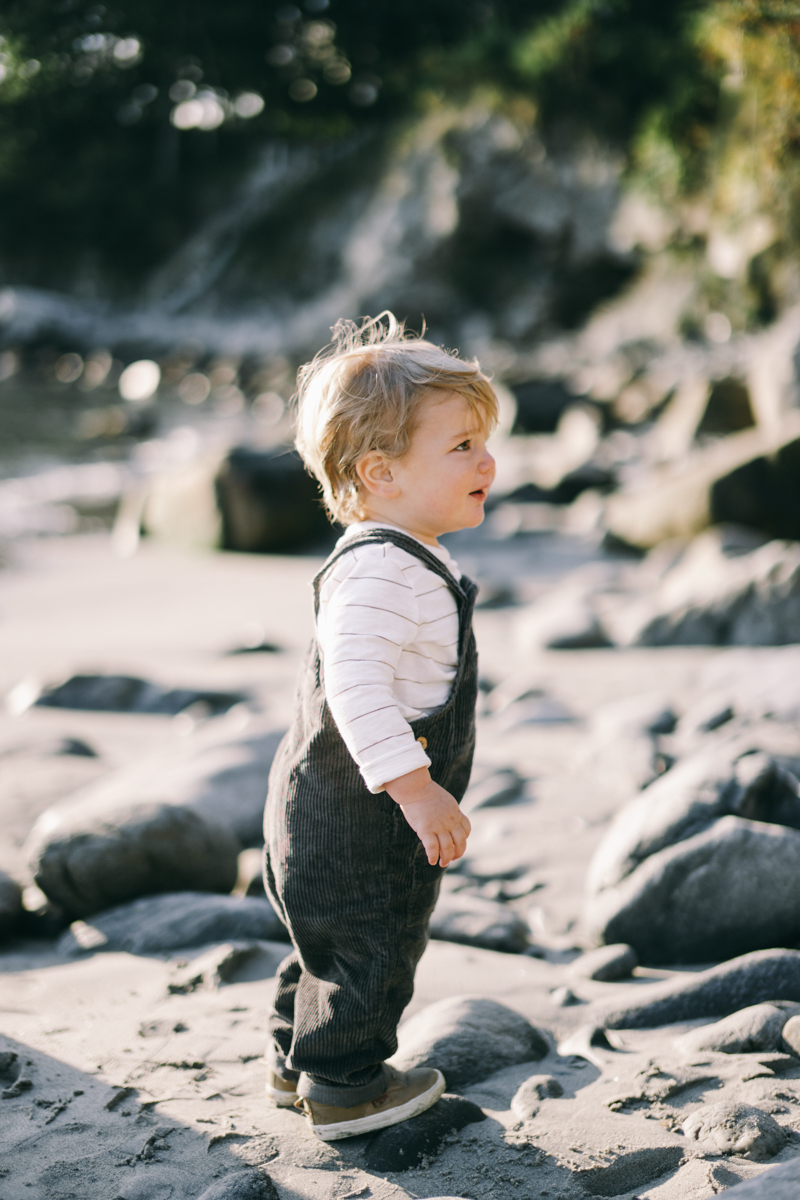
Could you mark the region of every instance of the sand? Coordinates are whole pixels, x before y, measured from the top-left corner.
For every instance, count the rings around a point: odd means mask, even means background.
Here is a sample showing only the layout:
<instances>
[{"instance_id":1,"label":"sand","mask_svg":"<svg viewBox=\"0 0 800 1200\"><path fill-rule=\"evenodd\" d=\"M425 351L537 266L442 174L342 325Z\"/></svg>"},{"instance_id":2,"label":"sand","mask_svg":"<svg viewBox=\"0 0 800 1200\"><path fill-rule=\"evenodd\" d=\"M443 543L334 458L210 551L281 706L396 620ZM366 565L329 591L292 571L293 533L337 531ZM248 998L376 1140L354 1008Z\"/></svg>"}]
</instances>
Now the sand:
<instances>
[{"instance_id":1,"label":"sand","mask_svg":"<svg viewBox=\"0 0 800 1200\"><path fill-rule=\"evenodd\" d=\"M168 984L195 949L155 958L105 952L68 960L49 941L15 941L0 952L0 1048L16 1051L32 1087L0 1102L0 1200L40 1197L50 1200L195 1200L211 1182L249 1163L269 1172L281 1200L374 1197L568 1198L592 1195L701 1200L765 1169L767 1164L709 1153L684 1137L680 1124L702 1104L736 1097L770 1112L790 1136L775 1162L800 1153L800 1062L718 1055L688 1078L672 1042L687 1026L619 1034L618 1049L594 1051L595 1063L557 1051L558 1044L587 1021L593 1002L629 994L673 973L639 968L633 981L609 984L570 980L586 865L611 816L631 792L625 764L587 756L587 721L606 702L658 689L682 710L698 696L698 672L724 649L547 652L521 660L512 609L480 610L475 618L483 674L493 681L525 679L574 715L574 721L504 728L489 714L479 719L477 763L482 767L513 765L528 782L523 803L474 813L468 863L473 874L489 877L524 868L535 876L535 891L517 901L546 955L540 958L432 941L422 959L410 1014L443 997L472 993L493 997L521 1012L546 1033L552 1050L543 1061L511 1067L465 1092L488 1116L455 1135L439 1156L417 1169L383 1176L365 1168L363 1138L326 1146L313 1136L300 1113L272 1108L263 1095L266 1014L284 945L264 942L231 981L215 990L171 995ZM11 694L24 680L52 682L77 670L121 671L168 684L247 690L260 720L286 725L299 658L311 628L310 581L319 559L194 554L145 543L133 559L114 559L104 534L17 544L0 577L0 691ZM198 727L189 719L33 708L0 721L2 826L0 865L22 870L24 837L39 812L69 792L150 752L185 746ZM499 546L484 566L495 582L512 572L533 578L532 590L594 551L577 543L561 546L536 538ZM521 1128L509 1105L518 1086L532 1074L553 1075L564 1095L543 1100L533 1121ZM283 652L231 656L226 652L253 636L255 626ZM98 757L56 754L63 738L82 739ZM582 1003L557 1008L550 993L568 982ZM241 710L214 721L242 722Z\"/></svg>"}]
</instances>

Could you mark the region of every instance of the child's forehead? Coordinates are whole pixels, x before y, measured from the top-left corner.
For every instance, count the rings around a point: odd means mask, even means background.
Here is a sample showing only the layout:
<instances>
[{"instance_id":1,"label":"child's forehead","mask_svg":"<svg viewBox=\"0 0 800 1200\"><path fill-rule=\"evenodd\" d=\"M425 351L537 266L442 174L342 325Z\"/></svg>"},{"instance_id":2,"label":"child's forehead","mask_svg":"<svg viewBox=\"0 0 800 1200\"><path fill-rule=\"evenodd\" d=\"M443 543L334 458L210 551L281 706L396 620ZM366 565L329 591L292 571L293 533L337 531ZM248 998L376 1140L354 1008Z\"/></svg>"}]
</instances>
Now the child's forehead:
<instances>
[{"instance_id":1,"label":"child's forehead","mask_svg":"<svg viewBox=\"0 0 800 1200\"><path fill-rule=\"evenodd\" d=\"M420 404L417 417L417 426L422 425L429 429L451 427L465 433L472 433L484 429L484 423L481 412L458 392L430 389Z\"/></svg>"}]
</instances>

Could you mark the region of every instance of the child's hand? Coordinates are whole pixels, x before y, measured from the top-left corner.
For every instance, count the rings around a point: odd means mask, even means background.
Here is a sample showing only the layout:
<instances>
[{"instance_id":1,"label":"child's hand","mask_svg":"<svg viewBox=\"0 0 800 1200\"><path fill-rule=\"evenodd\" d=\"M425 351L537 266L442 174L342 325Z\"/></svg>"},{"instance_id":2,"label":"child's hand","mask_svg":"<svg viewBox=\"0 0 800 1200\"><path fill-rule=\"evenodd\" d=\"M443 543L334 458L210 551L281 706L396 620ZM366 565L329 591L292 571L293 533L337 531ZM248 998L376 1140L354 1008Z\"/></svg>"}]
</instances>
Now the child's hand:
<instances>
[{"instance_id":1,"label":"child's hand","mask_svg":"<svg viewBox=\"0 0 800 1200\"><path fill-rule=\"evenodd\" d=\"M399 805L407 822L420 838L431 866L439 863L443 868L464 854L471 827L468 818L462 814L456 801L446 790L431 780L429 771L425 766L384 784L385 790Z\"/></svg>"}]
</instances>

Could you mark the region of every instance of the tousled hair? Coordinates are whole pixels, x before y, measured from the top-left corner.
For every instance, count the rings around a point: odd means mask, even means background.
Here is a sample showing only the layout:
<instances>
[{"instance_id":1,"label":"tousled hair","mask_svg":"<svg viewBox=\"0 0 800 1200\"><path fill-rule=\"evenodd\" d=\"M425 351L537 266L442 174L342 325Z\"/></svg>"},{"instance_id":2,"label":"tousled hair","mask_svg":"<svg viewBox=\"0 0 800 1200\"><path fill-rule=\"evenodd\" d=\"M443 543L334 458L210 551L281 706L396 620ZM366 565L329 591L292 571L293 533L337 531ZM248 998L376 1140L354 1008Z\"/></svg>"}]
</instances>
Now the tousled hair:
<instances>
[{"instance_id":1,"label":"tousled hair","mask_svg":"<svg viewBox=\"0 0 800 1200\"><path fill-rule=\"evenodd\" d=\"M342 319L333 327L333 341L298 371L296 446L305 464L319 482L327 510L334 519L345 525L362 518L363 510L356 465L371 450L397 461L407 453L423 405L437 399L436 393L456 393L465 400L487 433L497 422L497 399L490 383L476 361L465 361L408 330L387 310L374 318L365 318L361 324Z\"/></svg>"}]
</instances>

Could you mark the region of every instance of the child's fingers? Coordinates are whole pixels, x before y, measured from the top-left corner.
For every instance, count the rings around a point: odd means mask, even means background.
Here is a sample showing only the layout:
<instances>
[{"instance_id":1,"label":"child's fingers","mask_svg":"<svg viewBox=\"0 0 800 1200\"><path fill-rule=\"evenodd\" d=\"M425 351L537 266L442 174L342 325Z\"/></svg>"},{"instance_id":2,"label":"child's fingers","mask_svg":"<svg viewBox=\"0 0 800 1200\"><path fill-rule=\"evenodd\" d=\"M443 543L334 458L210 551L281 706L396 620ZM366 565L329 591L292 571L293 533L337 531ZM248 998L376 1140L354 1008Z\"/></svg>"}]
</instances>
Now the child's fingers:
<instances>
[{"instance_id":1,"label":"child's fingers","mask_svg":"<svg viewBox=\"0 0 800 1200\"><path fill-rule=\"evenodd\" d=\"M435 834L424 834L420 833L419 836L425 850L429 864L435 866L439 860L440 856L440 847L439 840Z\"/></svg>"},{"instance_id":2,"label":"child's fingers","mask_svg":"<svg viewBox=\"0 0 800 1200\"><path fill-rule=\"evenodd\" d=\"M461 825L457 825L451 832L452 839L454 847L453 859L459 859L464 853L466 848L467 838L467 834Z\"/></svg>"},{"instance_id":3,"label":"child's fingers","mask_svg":"<svg viewBox=\"0 0 800 1200\"><path fill-rule=\"evenodd\" d=\"M468 837L471 832L471 823L466 815L462 812L459 813L460 817L461 825L464 831L465 836Z\"/></svg>"},{"instance_id":4,"label":"child's fingers","mask_svg":"<svg viewBox=\"0 0 800 1200\"><path fill-rule=\"evenodd\" d=\"M442 867L446 867L456 857L455 850L454 840L449 831L440 831L439 838L440 851L439 862Z\"/></svg>"}]
</instances>

